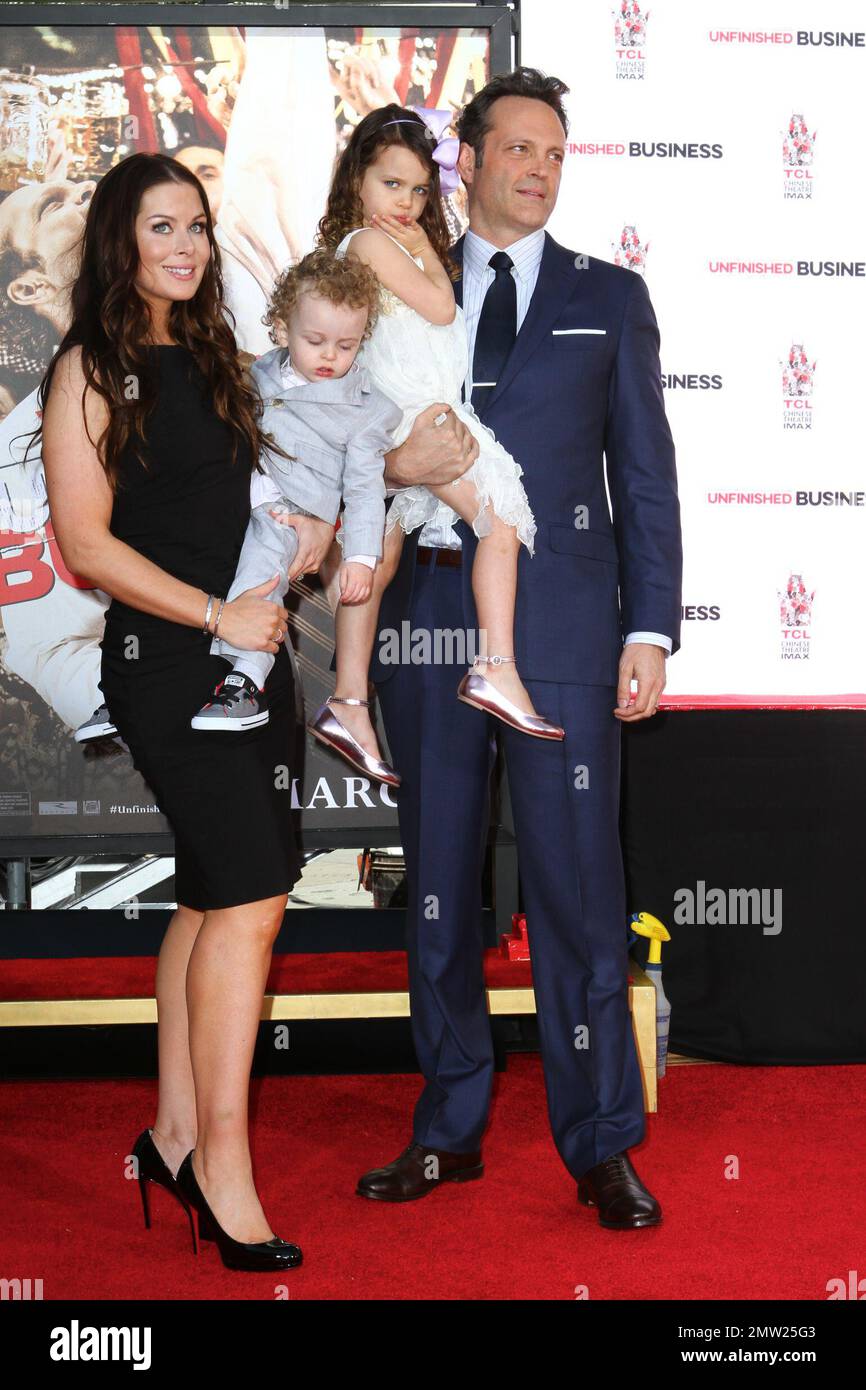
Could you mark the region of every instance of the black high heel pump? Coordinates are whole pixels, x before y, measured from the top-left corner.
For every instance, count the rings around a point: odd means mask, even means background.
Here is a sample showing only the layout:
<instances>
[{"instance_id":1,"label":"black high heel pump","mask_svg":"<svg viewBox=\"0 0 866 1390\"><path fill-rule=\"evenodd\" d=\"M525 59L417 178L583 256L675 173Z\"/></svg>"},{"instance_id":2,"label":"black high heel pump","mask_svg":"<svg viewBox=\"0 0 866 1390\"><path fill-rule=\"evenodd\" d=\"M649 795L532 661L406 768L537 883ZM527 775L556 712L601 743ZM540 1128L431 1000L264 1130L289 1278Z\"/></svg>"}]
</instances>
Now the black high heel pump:
<instances>
[{"instance_id":1,"label":"black high heel pump","mask_svg":"<svg viewBox=\"0 0 866 1390\"><path fill-rule=\"evenodd\" d=\"M137 1161L138 1179L146 1228L151 1229L149 1198L147 1187L148 1182L154 1182L163 1187L177 1199L185 1210L189 1221L194 1253L198 1253L192 1210L191 1206L155 1145L151 1129L145 1129L135 1142L132 1152Z\"/></svg>"},{"instance_id":2,"label":"black high heel pump","mask_svg":"<svg viewBox=\"0 0 866 1390\"><path fill-rule=\"evenodd\" d=\"M181 1163L176 1180L178 1186L198 1215L199 1238L215 1240L223 1263L229 1269L252 1271L272 1271L298 1267L302 1262L301 1248L274 1236L270 1241L255 1243L243 1243L232 1238L217 1222L200 1188L192 1166L192 1150Z\"/></svg>"}]
</instances>

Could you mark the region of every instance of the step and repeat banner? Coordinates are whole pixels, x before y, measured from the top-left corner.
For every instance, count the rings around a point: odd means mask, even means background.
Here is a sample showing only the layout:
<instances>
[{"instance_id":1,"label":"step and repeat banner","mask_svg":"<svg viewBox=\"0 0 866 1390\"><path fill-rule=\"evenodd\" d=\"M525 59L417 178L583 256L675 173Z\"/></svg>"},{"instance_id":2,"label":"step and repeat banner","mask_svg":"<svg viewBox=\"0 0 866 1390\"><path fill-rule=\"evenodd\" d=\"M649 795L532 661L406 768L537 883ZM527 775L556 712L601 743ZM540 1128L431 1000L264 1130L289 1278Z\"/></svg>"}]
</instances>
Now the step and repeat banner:
<instances>
[{"instance_id":1,"label":"step and repeat banner","mask_svg":"<svg viewBox=\"0 0 866 1390\"><path fill-rule=\"evenodd\" d=\"M521 58L567 82L570 127L559 201L548 228L559 243L624 266L646 279L659 323L666 405L676 445L685 555L681 649L669 663L665 701L671 704L865 705L866 671L862 632L863 548L866 537L866 462L862 445L860 343L866 298L861 105L866 77L866 6L853 0L650 0L586 0L576 5L530 0L522 8Z\"/></svg>"},{"instance_id":2,"label":"step and repeat banner","mask_svg":"<svg viewBox=\"0 0 866 1390\"><path fill-rule=\"evenodd\" d=\"M866 71L866 9L855 3L635 0L526 0L520 13L521 60L564 79L570 127L560 199L548 230L562 243L645 276L661 326L663 382L677 450L685 543L682 649L668 664L668 704L866 705L866 671L860 629L866 475L859 435L859 331L866 287L860 164L860 80ZM0 821L0 840L127 831L142 835L168 827L118 741L78 746L71 734L99 703L99 645L108 598L67 571L54 538L39 453L25 450L36 421L36 387L67 322L67 291L94 183L120 158L140 150L167 150L195 170L208 192L241 348L258 355L271 346L261 320L275 275L311 247L335 159L356 122L387 101L458 110L511 56L507 12L427 9L423 16L391 6L387 27L358 28L348 7L334 7L334 28L282 28L279 6L244 11L245 27L210 27L171 7L161 25L140 22L134 7L112 7L108 23L77 24L73 6L0 26ZM397 825L387 789L371 786L302 734L295 802L305 827L373 829ZM294 588L291 602L305 716L331 691L332 615L314 579ZM454 239L468 224L463 186L445 200Z\"/></svg>"},{"instance_id":3,"label":"step and repeat banner","mask_svg":"<svg viewBox=\"0 0 866 1390\"><path fill-rule=\"evenodd\" d=\"M286 27L286 6L244 11L243 29L196 24L193 9L164 8L165 24L138 23L134 7L111 6L112 24L77 24L74 5L26 23L0 23L0 634L0 851L29 837L63 839L109 832L144 837L170 829L119 739L79 745L72 733L100 704L100 645L109 598L67 571L53 533L39 449L26 449L38 421L35 392L68 320L68 296L86 211L95 184L120 158L139 151L166 151L194 169L208 193L240 348L257 355L273 346L261 321L276 274L311 249L337 155L364 114L390 102L458 110L489 78L494 50L501 69L509 66L508 30L492 35L490 19L508 20L503 10L489 9L484 27L465 27L465 10L451 9L449 23L408 25L412 10L392 6L387 26L357 27L349 7L333 6L334 28ZM314 576L294 586L289 600L302 694L293 793L304 830L358 830L357 845L373 832L396 829L396 809L387 788L360 776L304 733L303 723L332 690L333 614ZM464 188L446 198L446 214L455 240L467 225Z\"/></svg>"}]
</instances>

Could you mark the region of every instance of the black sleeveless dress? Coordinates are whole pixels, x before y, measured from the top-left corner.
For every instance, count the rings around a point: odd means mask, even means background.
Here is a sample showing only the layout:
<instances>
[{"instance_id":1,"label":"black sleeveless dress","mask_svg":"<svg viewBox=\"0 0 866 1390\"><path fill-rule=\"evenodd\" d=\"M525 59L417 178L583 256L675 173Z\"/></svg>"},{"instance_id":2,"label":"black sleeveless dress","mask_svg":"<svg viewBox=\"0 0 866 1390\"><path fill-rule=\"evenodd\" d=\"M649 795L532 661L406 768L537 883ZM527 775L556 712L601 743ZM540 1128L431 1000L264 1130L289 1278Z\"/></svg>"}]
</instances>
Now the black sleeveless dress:
<instances>
[{"instance_id":1,"label":"black sleeveless dress","mask_svg":"<svg viewBox=\"0 0 866 1390\"><path fill-rule=\"evenodd\" d=\"M211 636L196 628L168 621L113 599L107 611L101 651L101 687L113 721L175 835L175 894L178 904L200 911L230 907L288 892L301 874L293 830L290 761L294 747L295 717L292 665L282 644L266 686L270 714L269 723L237 734L193 730L189 722L231 667L224 657L210 654ZM180 344L149 347L147 364L157 375L157 401L145 424L148 472L128 449L120 464L121 486L116 493L109 530L174 577L223 597L232 583L250 513L249 493L252 464L247 443L239 437L236 462L231 461L232 434L215 412L194 356Z\"/></svg>"}]
</instances>

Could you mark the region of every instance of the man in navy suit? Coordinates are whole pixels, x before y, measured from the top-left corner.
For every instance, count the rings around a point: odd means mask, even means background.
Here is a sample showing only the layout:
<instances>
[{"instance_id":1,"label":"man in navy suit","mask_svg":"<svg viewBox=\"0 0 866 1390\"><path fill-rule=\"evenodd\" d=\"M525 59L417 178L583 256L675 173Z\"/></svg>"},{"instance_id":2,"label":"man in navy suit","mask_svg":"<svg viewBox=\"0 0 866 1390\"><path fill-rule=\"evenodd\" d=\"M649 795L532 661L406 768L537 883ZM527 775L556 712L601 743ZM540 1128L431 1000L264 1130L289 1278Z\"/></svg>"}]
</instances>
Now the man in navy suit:
<instances>
[{"instance_id":1,"label":"man in navy suit","mask_svg":"<svg viewBox=\"0 0 866 1390\"><path fill-rule=\"evenodd\" d=\"M459 171L469 191L469 230L452 251L463 272L454 292L466 315L471 369L464 396L519 463L537 525L534 558L520 548L515 630L517 668L537 710L566 729L564 742L529 737L456 700L456 669L449 664L373 664L393 762L400 772L399 819L408 880L408 948L413 1036L426 1084L415 1108L412 1142L395 1161L362 1176L357 1191L371 1199L405 1201L426 1195L441 1183L482 1176L481 1138L487 1122L494 1062L483 975L481 876L488 826L490 777L498 732L505 750L532 959L541 1052L553 1138L584 1204L596 1206L601 1224L615 1230L658 1224L661 1207L636 1174L627 1151L645 1136L643 1095L628 1006L626 898L618 828L621 724L652 716L665 683L665 657L679 648L682 559L674 448L664 409L657 323L641 276L561 246L544 229L556 203L565 151L564 84L531 68L493 78L459 117ZM407 617L414 632L474 631L477 622L470 585L475 535L461 522L443 534L429 525L409 538L382 608L379 651ZM453 413L437 428L435 406L423 413L405 444L386 456L391 487L452 481L473 461L478 446ZM495 383L479 391L477 332L487 294L505 272L516 281L516 335ZM604 458L613 516L605 499Z\"/></svg>"}]
</instances>

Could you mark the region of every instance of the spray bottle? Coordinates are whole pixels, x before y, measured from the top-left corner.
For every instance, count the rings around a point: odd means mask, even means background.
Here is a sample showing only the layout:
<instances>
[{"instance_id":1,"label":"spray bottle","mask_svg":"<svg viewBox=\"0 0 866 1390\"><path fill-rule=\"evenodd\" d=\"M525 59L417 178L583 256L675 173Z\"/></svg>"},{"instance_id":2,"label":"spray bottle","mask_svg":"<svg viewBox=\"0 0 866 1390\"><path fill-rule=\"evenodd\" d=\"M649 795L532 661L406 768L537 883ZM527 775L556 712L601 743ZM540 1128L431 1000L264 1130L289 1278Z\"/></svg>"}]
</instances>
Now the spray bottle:
<instances>
[{"instance_id":1,"label":"spray bottle","mask_svg":"<svg viewBox=\"0 0 866 1390\"><path fill-rule=\"evenodd\" d=\"M631 931L649 939L649 951L645 969L654 986L656 993L657 1053L657 1078L665 1075L671 1008L663 987L661 965L661 943L671 939L669 933L660 920L648 913L643 912L631 914Z\"/></svg>"}]
</instances>

